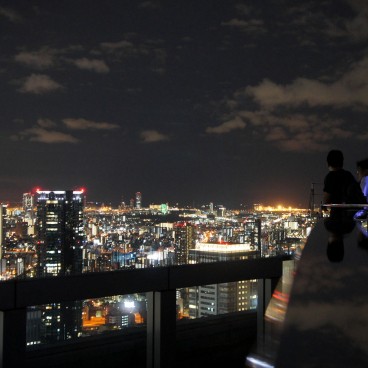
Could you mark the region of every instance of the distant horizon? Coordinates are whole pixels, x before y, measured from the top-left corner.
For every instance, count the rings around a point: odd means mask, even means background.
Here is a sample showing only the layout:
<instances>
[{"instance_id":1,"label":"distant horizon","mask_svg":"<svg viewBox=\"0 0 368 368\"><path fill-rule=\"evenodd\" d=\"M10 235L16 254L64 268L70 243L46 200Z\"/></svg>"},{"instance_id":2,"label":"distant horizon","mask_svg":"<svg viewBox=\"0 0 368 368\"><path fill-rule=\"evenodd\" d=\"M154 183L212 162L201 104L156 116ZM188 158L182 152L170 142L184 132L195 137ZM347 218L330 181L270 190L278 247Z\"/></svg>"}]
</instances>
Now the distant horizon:
<instances>
[{"instance_id":1,"label":"distant horizon","mask_svg":"<svg viewBox=\"0 0 368 368\"><path fill-rule=\"evenodd\" d=\"M310 183L304 184L305 196L303 201L294 198L288 199L284 199L279 196L272 197L272 192L268 192L266 197L262 200L259 198L244 200L236 200L236 198L231 198L231 193L225 193L219 194L218 199L206 199L209 195L205 195L205 199L198 198L198 195L193 199L182 200L174 198L175 193L171 193L168 199L162 197L149 190L147 194L141 190L134 192L129 195L112 195L109 193L104 199L104 195L93 190L89 190L88 186L84 185L75 185L64 187L62 185L48 186L33 185L29 190L14 193L16 188L12 188L11 193L7 194L1 193L0 201L4 202L21 203L23 194L28 193L34 193L38 189L42 191L73 190L84 190L88 202L108 203L114 206L118 206L123 202L128 205L131 199L135 199L135 192L142 192L142 203L147 204L147 197L149 201L148 205L155 204L168 203L173 206L177 203L182 206L189 206L193 207L207 205L211 202L218 206L222 205L228 208L238 208L242 206L252 206L255 204L261 204L265 206L277 206L282 205L286 207L301 208L306 208L309 206L310 194ZM322 196L322 183L315 183L315 194L316 200ZM297 188L290 188L290 195L294 194Z\"/></svg>"},{"instance_id":2,"label":"distant horizon","mask_svg":"<svg viewBox=\"0 0 368 368\"><path fill-rule=\"evenodd\" d=\"M109 206L118 207L123 201L128 206L131 199L135 199L135 193L139 191L142 195L143 208L146 204L147 209L151 205L157 205L167 203L172 207L176 206L196 208L208 205L212 202L216 206L223 206L229 209L240 209L243 207L251 207L258 204L275 207L280 206L296 208L308 208L309 205L311 190L309 185L306 189L306 195L303 203L294 200L284 200L279 197L274 199L266 198L263 200L250 200L241 202L231 198L229 194L227 194L227 201L221 200L203 200L199 199L185 201L160 199L147 202L147 197L144 192L138 190L129 196L119 196L124 200L111 200L111 194L105 199L103 198L103 194L97 193L90 194L89 188L85 185L75 186L63 188L61 185L52 187L33 185L30 190L21 192L17 195L9 195L8 199L6 199L6 195L0 198L0 202L7 203L22 203L23 194L27 193L31 193L35 194L37 190L44 191L59 191L71 190L76 191L80 190L84 191L87 203L102 203L111 205ZM315 188L315 204L318 204L318 199L322 197L322 183L313 183Z\"/></svg>"},{"instance_id":3,"label":"distant horizon","mask_svg":"<svg viewBox=\"0 0 368 368\"><path fill-rule=\"evenodd\" d=\"M214 208L223 207L229 210L237 210L248 209L257 206L261 206L269 209L272 208L277 209L281 207L284 209L308 209L308 206L304 207L294 206L285 202L263 203L258 202L246 204L240 204L237 206L227 206L226 204L214 201L209 202L193 203L182 204L176 201L172 203L166 201L156 202L157 203L152 202L148 204L143 203L141 210L142 209L149 209L150 206L158 206L162 204L167 204L171 209L176 207L181 208L200 209L203 207L209 207L212 202L214 207ZM116 209L123 203L115 203L107 201L98 201L88 198L88 194L85 195L86 200L86 204L91 204L102 207L111 207ZM23 205L22 198L23 194L29 193L31 192L25 192L20 196L20 200L1 200L0 203L7 205L10 207L18 207ZM129 208L129 203L125 202L126 207ZM59 189L54 190L69 190L67 189ZM52 189L42 189L48 191Z\"/></svg>"}]
</instances>

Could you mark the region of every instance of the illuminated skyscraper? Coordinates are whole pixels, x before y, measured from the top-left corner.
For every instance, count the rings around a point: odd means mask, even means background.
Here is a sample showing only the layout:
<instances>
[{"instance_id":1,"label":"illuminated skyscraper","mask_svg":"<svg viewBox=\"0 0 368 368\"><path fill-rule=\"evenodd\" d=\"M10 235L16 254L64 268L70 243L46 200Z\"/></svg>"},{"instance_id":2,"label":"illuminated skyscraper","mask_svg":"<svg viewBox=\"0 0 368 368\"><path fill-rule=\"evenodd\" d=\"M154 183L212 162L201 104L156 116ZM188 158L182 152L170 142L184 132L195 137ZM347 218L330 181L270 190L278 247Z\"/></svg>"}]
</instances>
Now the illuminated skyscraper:
<instances>
[{"instance_id":1,"label":"illuminated skyscraper","mask_svg":"<svg viewBox=\"0 0 368 368\"><path fill-rule=\"evenodd\" d=\"M83 200L83 190L77 191L41 191L37 190L37 204L36 227L38 239L38 276L55 276L82 272L82 250L84 237ZM40 339L41 342L49 343L66 340L78 336L82 327L82 301L71 301L41 306L37 310L41 312L41 321L43 334Z\"/></svg>"},{"instance_id":2,"label":"illuminated skyscraper","mask_svg":"<svg viewBox=\"0 0 368 368\"><path fill-rule=\"evenodd\" d=\"M22 200L23 209L26 218L28 218L33 219L34 215L35 199L34 194L32 193L24 193L23 196L23 202Z\"/></svg>"},{"instance_id":3,"label":"illuminated skyscraper","mask_svg":"<svg viewBox=\"0 0 368 368\"><path fill-rule=\"evenodd\" d=\"M37 191L37 207L36 228L38 239L38 276L54 276L71 273L78 273L82 271L82 249L84 237L83 216L83 190L79 191Z\"/></svg>"},{"instance_id":4,"label":"illuminated skyscraper","mask_svg":"<svg viewBox=\"0 0 368 368\"><path fill-rule=\"evenodd\" d=\"M195 238L195 226L190 223L184 222L179 222L174 225L175 242L175 246L176 264L188 264L189 260L189 250L194 248L196 239Z\"/></svg>"},{"instance_id":5,"label":"illuminated skyscraper","mask_svg":"<svg viewBox=\"0 0 368 368\"><path fill-rule=\"evenodd\" d=\"M191 318L195 318L212 315L216 315L240 311L255 309L257 304L257 280L245 280L218 284L197 286L189 288L189 314ZM228 261L252 258L257 257L257 251L252 249L251 245L243 244L237 244L225 242L219 243L197 243L195 249L190 250L189 259L190 263Z\"/></svg>"},{"instance_id":6,"label":"illuminated skyscraper","mask_svg":"<svg viewBox=\"0 0 368 368\"><path fill-rule=\"evenodd\" d=\"M5 238L6 214L6 205L0 203L0 272L2 267L1 258L2 260L5 244Z\"/></svg>"},{"instance_id":7,"label":"illuminated skyscraper","mask_svg":"<svg viewBox=\"0 0 368 368\"><path fill-rule=\"evenodd\" d=\"M141 209L142 205L142 196L141 192L136 192L135 197L135 208L137 209Z\"/></svg>"},{"instance_id":8,"label":"illuminated skyscraper","mask_svg":"<svg viewBox=\"0 0 368 368\"><path fill-rule=\"evenodd\" d=\"M27 223L27 234L30 235L34 235L35 221L35 193L31 192L27 192L29 193L23 193L23 198L22 203L24 216L23 219L24 222Z\"/></svg>"}]
</instances>

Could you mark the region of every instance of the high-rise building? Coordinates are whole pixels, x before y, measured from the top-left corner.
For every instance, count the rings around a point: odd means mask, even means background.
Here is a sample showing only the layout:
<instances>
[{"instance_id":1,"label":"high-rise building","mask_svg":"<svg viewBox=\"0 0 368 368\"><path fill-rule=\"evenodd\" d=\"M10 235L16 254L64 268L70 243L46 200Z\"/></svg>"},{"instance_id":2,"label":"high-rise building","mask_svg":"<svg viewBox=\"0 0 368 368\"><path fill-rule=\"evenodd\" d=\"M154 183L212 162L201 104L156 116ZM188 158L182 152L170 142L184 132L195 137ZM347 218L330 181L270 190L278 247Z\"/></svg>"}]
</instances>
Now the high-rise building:
<instances>
[{"instance_id":1,"label":"high-rise building","mask_svg":"<svg viewBox=\"0 0 368 368\"><path fill-rule=\"evenodd\" d=\"M141 209L142 205L142 196L141 192L136 192L135 197L135 208L137 209Z\"/></svg>"},{"instance_id":2,"label":"high-rise building","mask_svg":"<svg viewBox=\"0 0 368 368\"><path fill-rule=\"evenodd\" d=\"M179 222L174 225L175 248L176 260L176 264L189 264L189 250L194 248L196 240L195 233L196 235L196 229L194 225L188 222Z\"/></svg>"},{"instance_id":3,"label":"high-rise building","mask_svg":"<svg viewBox=\"0 0 368 368\"><path fill-rule=\"evenodd\" d=\"M173 227L174 232L175 254L175 263L180 265L181 264L189 264L189 251L195 247L196 239L196 226L189 222L176 222ZM180 291L180 296L176 299L182 304L180 308L185 315L189 314L188 313L189 307L189 288L181 288Z\"/></svg>"},{"instance_id":4,"label":"high-rise building","mask_svg":"<svg viewBox=\"0 0 368 368\"><path fill-rule=\"evenodd\" d=\"M26 228L28 236L29 235L34 235L35 231L35 193L33 192L29 192L27 193L23 193L22 204L24 216L23 217L23 221L27 224L27 228Z\"/></svg>"},{"instance_id":5,"label":"high-rise building","mask_svg":"<svg viewBox=\"0 0 368 368\"><path fill-rule=\"evenodd\" d=\"M41 191L36 192L37 202L36 226L38 241L38 276L55 276L82 272L82 252L84 236L84 220L83 216L84 202L84 190L74 191L70 190L64 191ZM35 341L50 343L75 338L82 330L82 301L72 301L41 306L37 309L41 314L41 322L43 334L39 338L31 337Z\"/></svg>"},{"instance_id":6,"label":"high-rise building","mask_svg":"<svg viewBox=\"0 0 368 368\"><path fill-rule=\"evenodd\" d=\"M198 286L189 288L189 314L191 318L195 318L212 315L216 315L240 311L255 309L257 301L257 280L244 280L219 284ZM197 243L195 249L190 250L189 259L190 263L228 261L252 258L257 257L257 251L247 244L236 244L225 242L220 243Z\"/></svg>"},{"instance_id":7,"label":"high-rise building","mask_svg":"<svg viewBox=\"0 0 368 368\"><path fill-rule=\"evenodd\" d=\"M23 207L23 210L25 214L25 217L33 219L34 213L35 202L35 198L34 193L24 193L23 195L23 199L22 203Z\"/></svg>"},{"instance_id":8,"label":"high-rise building","mask_svg":"<svg viewBox=\"0 0 368 368\"><path fill-rule=\"evenodd\" d=\"M5 244L6 222L6 210L7 206L1 203L0 204L0 273L1 271L2 265L1 260L3 257L3 255Z\"/></svg>"},{"instance_id":9,"label":"high-rise building","mask_svg":"<svg viewBox=\"0 0 368 368\"><path fill-rule=\"evenodd\" d=\"M77 191L67 190L69 191L37 191L37 206L36 229L38 240L38 276L54 276L72 273L78 273L82 271L82 251L84 236L83 199L83 190Z\"/></svg>"}]
</instances>

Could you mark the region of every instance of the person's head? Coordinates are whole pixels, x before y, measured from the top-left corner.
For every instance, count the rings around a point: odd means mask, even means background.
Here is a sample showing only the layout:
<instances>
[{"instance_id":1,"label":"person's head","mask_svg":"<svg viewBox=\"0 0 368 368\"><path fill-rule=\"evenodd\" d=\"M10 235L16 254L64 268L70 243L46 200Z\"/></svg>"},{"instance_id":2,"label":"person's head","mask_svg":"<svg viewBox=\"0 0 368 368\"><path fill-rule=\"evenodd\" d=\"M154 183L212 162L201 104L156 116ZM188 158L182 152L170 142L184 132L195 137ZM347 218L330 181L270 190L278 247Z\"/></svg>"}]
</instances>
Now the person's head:
<instances>
[{"instance_id":1,"label":"person's head","mask_svg":"<svg viewBox=\"0 0 368 368\"><path fill-rule=\"evenodd\" d=\"M334 168L341 168L343 167L344 157L342 151L338 150L332 150L328 153L327 158L327 163L329 167Z\"/></svg>"},{"instance_id":2,"label":"person's head","mask_svg":"<svg viewBox=\"0 0 368 368\"><path fill-rule=\"evenodd\" d=\"M362 159L364 160L357 161L356 165L357 167L357 171L358 179L361 180L362 178L363 177L368 175L368 159Z\"/></svg>"}]
</instances>

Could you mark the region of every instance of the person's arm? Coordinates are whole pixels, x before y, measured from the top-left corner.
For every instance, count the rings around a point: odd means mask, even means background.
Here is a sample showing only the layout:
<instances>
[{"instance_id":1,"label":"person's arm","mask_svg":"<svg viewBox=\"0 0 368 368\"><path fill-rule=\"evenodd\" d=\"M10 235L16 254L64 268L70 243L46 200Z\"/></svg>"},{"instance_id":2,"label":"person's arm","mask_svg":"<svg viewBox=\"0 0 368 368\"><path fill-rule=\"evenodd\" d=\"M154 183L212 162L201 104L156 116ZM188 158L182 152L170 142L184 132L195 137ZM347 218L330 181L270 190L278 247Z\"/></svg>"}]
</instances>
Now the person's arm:
<instances>
[{"instance_id":1,"label":"person's arm","mask_svg":"<svg viewBox=\"0 0 368 368\"><path fill-rule=\"evenodd\" d=\"M362 191L365 197L368 198L368 176L363 176L360 183Z\"/></svg>"}]
</instances>

